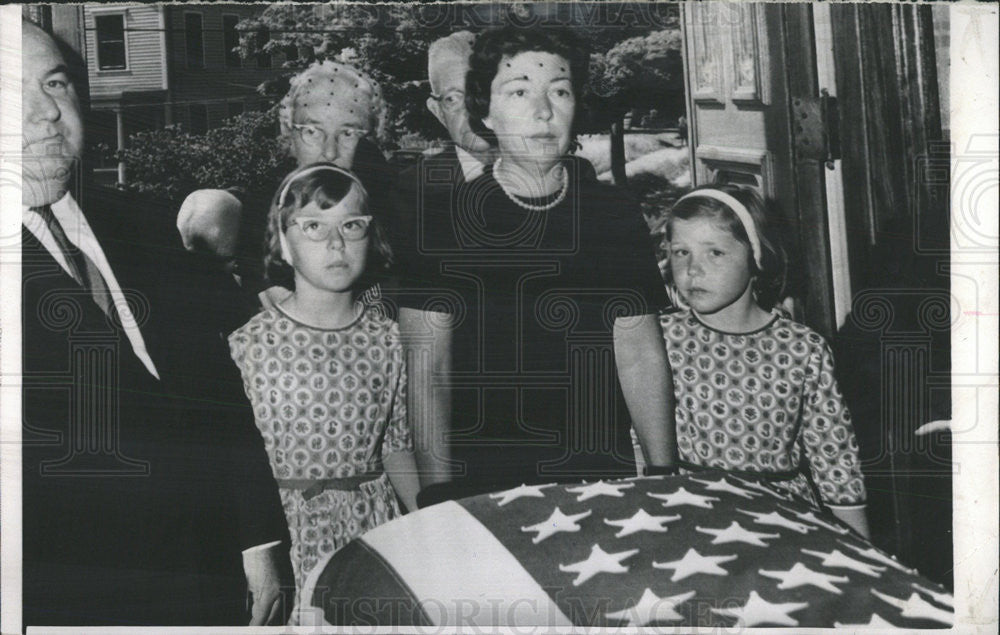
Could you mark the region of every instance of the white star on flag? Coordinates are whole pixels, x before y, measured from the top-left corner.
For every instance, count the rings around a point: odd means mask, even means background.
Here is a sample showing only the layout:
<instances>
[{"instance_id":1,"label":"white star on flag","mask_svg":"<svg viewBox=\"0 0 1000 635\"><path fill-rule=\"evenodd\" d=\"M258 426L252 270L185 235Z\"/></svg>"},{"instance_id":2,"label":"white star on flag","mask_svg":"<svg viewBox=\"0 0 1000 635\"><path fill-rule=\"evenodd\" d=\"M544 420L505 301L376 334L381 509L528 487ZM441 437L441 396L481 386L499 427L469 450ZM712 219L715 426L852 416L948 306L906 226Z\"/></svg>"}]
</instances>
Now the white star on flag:
<instances>
[{"instance_id":1,"label":"white star on flag","mask_svg":"<svg viewBox=\"0 0 1000 635\"><path fill-rule=\"evenodd\" d=\"M492 499L499 499L498 506L504 506L512 501L522 497L528 497L543 498L544 494L541 491L542 489L555 486L554 483L540 485L528 486L523 484L519 487L488 495Z\"/></svg>"},{"instance_id":2,"label":"white star on flag","mask_svg":"<svg viewBox=\"0 0 1000 635\"><path fill-rule=\"evenodd\" d=\"M667 494L647 493L648 496L665 501L662 507L671 507L685 505L689 505L709 509L713 508L712 501L719 501L719 498L698 495L687 491L684 487L680 487L677 491L671 494Z\"/></svg>"},{"instance_id":3,"label":"white star on flag","mask_svg":"<svg viewBox=\"0 0 1000 635\"><path fill-rule=\"evenodd\" d=\"M795 588L806 585L812 585L839 595L843 592L833 584L834 582L843 583L849 582L849 578L845 576L835 576L811 570L803 564L798 562L786 571L775 571L761 569L757 572L761 575L782 581L776 587L781 590Z\"/></svg>"},{"instance_id":4,"label":"white star on flag","mask_svg":"<svg viewBox=\"0 0 1000 635\"><path fill-rule=\"evenodd\" d=\"M818 517L811 511L804 513L795 511L779 504L778 507L783 510L791 513L797 518L827 529L840 534L846 534L850 532L847 528L828 523Z\"/></svg>"},{"instance_id":5,"label":"white star on flag","mask_svg":"<svg viewBox=\"0 0 1000 635\"><path fill-rule=\"evenodd\" d=\"M521 527L522 532L539 532L532 540L534 545L559 532L578 532L581 528L576 522L593 514L591 510L570 516L565 515L557 506L550 516L545 520L534 525Z\"/></svg>"},{"instance_id":6,"label":"white star on flag","mask_svg":"<svg viewBox=\"0 0 1000 635\"><path fill-rule=\"evenodd\" d=\"M793 521L782 516L776 512L772 512L765 514L758 512L754 512L737 509L738 512L751 516L755 519L754 523L765 525L784 527L802 534L807 534L811 528L804 524Z\"/></svg>"},{"instance_id":7,"label":"white star on flag","mask_svg":"<svg viewBox=\"0 0 1000 635\"><path fill-rule=\"evenodd\" d=\"M869 564L852 558L837 549L827 553L820 552L808 549L801 549L802 553L824 559L821 563L823 566L833 568L845 568L853 570L875 578L881 578L881 572L886 571L886 567Z\"/></svg>"},{"instance_id":8,"label":"white star on flag","mask_svg":"<svg viewBox=\"0 0 1000 635\"><path fill-rule=\"evenodd\" d=\"M674 573L669 581L675 582L699 573L724 576L729 575L728 571L719 566L719 563L727 562L737 559L738 555L708 556L702 556L695 548L690 548L681 559L669 562L652 562L652 566L657 569L673 569Z\"/></svg>"},{"instance_id":9,"label":"white star on flag","mask_svg":"<svg viewBox=\"0 0 1000 635\"><path fill-rule=\"evenodd\" d=\"M603 519L607 525L620 527L622 529L614 536L618 538L641 531L649 531L662 533L667 531L667 528L662 525L680 519L681 515L667 516L653 516L649 514L641 507L632 517L619 520L615 520Z\"/></svg>"},{"instance_id":10,"label":"white star on flag","mask_svg":"<svg viewBox=\"0 0 1000 635\"><path fill-rule=\"evenodd\" d=\"M636 487L634 483L627 483L613 484L602 481L597 482L577 487L570 488L566 488L567 492L580 494L576 502L580 502L603 495L621 498L625 495L620 490Z\"/></svg>"},{"instance_id":11,"label":"white star on flag","mask_svg":"<svg viewBox=\"0 0 1000 635\"><path fill-rule=\"evenodd\" d=\"M889 604L901 610L901 616L909 618L926 618L949 625L954 625L954 617L953 613L933 606L916 593L912 593L906 600L899 599L880 592L871 588L872 594Z\"/></svg>"},{"instance_id":12,"label":"white star on flag","mask_svg":"<svg viewBox=\"0 0 1000 635\"><path fill-rule=\"evenodd\" d=\"M765 600L755 591L751 591L747 603L742 607L736 608L710 609L713 613L736 618L738 625L749 627L766 624L785 626L798 626L798 621L787 614L807 607L808 603L804 602L788 603L771 603Z\"/></svg>"},{"instance_id":13,"label":"white star on flag","mask_svg":"<svg viewBox=\"0 0 1000 635\"><path fill-rule=\"evenodd\" d=\"M837 628L862 627L875 628L899 628L899 627L887 621L876 613L874 613L868 623L855 623L857 624L836 622L833 624Z\"/></svg>"},{"instance_id":14,"label":"white star on flag","mask_svg":"<svg viewBox=\"0 0 1000 635\"><path fill-rule=\"evenodd\" d=\"M728 527L721 529L703 528L699 526L695 527L696 531L716 536L710 544L722 544L732 542L742 542L753 545L765 547L769 545L761 539L766 538L779 538L780 534L773 534L754 532L743 528L737 521L733 521Z\"/></svg>"},{"instance_id":15,"label":"white star on flag","mask_svg":"<svg viewBox=\"0 0 1000 635\"><path fill-rule=\"evenodd\" d=\"M914 574L917 573L916 570L906 568L894 559L884 554L873 547L863 549L842 540L838 540L837 542L872 560L891 566L903 572Z\"/></svg>"},{"instance_id":16,"label":"white star on flag","mask_svg":"<svg viewBox=\"0 0 1000 635\"><path fill-rule=\"evenodd\" d=\"M627 620L629 626L645 626L655 623L682 620L683 616L674 610L676 606L694 597L696 592L692 591L678 595L660 598L647 587L644 591L639 601L632 607L619 611L605 614L607 618Z\"/></svg>"},{"instance_id":17,"label":"white star on flag","mask_svg":"<svg viewBox=\"0 0 1000 635\"><path fill-rule=\"evenodd\" d=\"M937 592L931 589L922 586L916 583L911 583L911 586L929 596L938 603L951 607L955 606L953 598L950 594Z\"/></svg>"},{"instance_id":18,"label":"white star on flag","mask_svg":"<svg viewBox=\"0 0 1000 635\"><path fill-rule=\"evenodd\" d=\"M733 476L732 478L741 483L748 488L769 494L774 497L785 501L792 500L790 496L776 489L757 483L757 482L745 480L741 478Z\"/></svg>"},{"instance_id":19,"label":"white star on flag","mask_svg":"<svg viewBox=\"0 0 1000 635\"><path fill-rule=\"evenodd\" d=\"M598 544L594 544L591 549L591 553L586 560L567 565L559 564L559 570L565 572L575 572L579 575L573 581L573 586L578 586L599 573L628 573L629 567L621 565L622 561L639 552L639 548L615 553L606 553Z\"/></svg>"},{"instance_id":20,"label":"white star on flag","mask_svg":"<svg viewBox=\"0 0 1000 635\"><path fill-rule=\"evenodd\" d=\"M705 481L691 477L690 480L704 485L706 490L730 493L740 496L747 499L752 499L761 496L760 493L738 487L732 484L724 478L721 478L717 481Z\"/></svg>"}]
</instances>

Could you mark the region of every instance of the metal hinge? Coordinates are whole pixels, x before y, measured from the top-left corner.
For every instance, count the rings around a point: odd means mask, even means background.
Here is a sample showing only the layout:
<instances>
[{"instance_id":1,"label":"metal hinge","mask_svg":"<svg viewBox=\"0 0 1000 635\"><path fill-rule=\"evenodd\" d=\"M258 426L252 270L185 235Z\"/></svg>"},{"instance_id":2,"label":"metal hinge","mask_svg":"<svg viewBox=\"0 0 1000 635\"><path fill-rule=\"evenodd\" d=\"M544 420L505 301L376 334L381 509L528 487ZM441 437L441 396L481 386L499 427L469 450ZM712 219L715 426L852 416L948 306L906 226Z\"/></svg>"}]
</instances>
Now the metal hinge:
<instances>
[{"instance_id":1,"label":"metal hinge","mask_svg":"<svg viewBox=\"0 0 1000 635\"><path fill-rule=\"evenodd\" d=\"M823 161L828 169L834 169L834 160L841 158L838 122L839 115L836 98L829 95L828 89L822 89L820 97L797 97L792 99L792 133L797 159Z\"/></svg>"}]
</instances>

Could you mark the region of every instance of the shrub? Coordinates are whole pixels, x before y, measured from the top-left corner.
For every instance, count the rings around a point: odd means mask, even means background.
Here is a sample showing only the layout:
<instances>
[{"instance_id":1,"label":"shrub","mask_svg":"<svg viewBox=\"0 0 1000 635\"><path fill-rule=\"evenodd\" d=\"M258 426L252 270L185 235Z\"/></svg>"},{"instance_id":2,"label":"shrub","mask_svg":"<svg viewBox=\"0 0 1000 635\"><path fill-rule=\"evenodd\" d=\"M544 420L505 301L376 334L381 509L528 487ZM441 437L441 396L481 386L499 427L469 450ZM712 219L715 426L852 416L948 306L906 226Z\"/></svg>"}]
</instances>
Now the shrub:
<instances>
[{"instance_id":1,"label":"shrub","mask_svg":"<svg viewBox=\"0 0 1000 635\"><path fill-rule=\"evenodd\" d=\"M276 138L276 111L272 109L264 112L247 112L226 120L222 126L210 130L202 135L191 135L175 124L159 130L136 133L129 138L126 148L116 154L126 165L126 189L150 193L178 201L195 189L239 186L249 189L257 183L278 183L288 168L288 161Z\"/></svg>"}]
</instances>

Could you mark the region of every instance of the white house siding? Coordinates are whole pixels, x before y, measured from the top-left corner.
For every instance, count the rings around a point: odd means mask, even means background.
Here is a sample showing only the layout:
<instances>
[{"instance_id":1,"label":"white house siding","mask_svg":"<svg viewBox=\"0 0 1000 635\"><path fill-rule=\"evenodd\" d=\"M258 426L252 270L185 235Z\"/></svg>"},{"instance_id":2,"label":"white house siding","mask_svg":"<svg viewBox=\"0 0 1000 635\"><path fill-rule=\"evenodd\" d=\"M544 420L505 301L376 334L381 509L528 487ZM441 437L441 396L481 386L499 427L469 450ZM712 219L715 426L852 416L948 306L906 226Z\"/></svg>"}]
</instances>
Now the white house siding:
<instances>
[{"instance_id":1,"label":"white house siding","mask_svg":"<svg viewBox=\"0 0 1000 635\"><path fill-rule=\"evenodd\" d=\"M168 36L171 94L175 109L174 120L185 125L189 124L189 106L193 103L205 104L207 110L209 128L217 126L228 116L228 102L245 102L246 111L253 109L264 99L255 90L264 81L281 75L281 57L274 54L271 69L258 69L254 59L244 60L239 67L226 67L223 27L223 14L233 14L242 20L260 12L265 6L220 4L172 4L165 6ZM204 68L189 68L186 54L185 13L200 13L202 17Z\"/></svg>"},{"instance_id":2,"label":"white house siding","mask_svg":"<svg viewBox=\"0 0 1000 635\"><path fill-rule=\"evenodd\" d=\"M129 5L121 7L125 17L125 31L128 66L127 70L102 71L98 69L95 16L116 12L119 8L112 5L84 5L86 54L91 96L95 103L120 98L122 91L163 90L161 38L157 6Z\"/></svg>"}]
</instances>

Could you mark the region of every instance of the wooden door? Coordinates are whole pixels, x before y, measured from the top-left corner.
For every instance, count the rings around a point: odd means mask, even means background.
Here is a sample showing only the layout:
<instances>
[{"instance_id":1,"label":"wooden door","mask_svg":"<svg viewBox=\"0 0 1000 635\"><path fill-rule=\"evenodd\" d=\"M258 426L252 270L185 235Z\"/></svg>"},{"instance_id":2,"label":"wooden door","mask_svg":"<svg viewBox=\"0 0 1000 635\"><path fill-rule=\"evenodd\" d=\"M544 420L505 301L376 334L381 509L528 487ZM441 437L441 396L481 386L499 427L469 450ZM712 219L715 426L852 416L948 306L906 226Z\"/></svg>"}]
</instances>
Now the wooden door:
<instances>
[{"instance_id":1,"label":"wooden door","mask_svg":"<svg viewBox=\"0 0 1000 635\"><path fill-rule=\"evenodd\" d=\"M951 434L917 435L918 428L927 422L950 419L950 329L953 306L949 285L949 220L950 150L941 114L938 76L938 55L947 55L947 49L941 50L935 36L947 37L947 19L928 5L859 3L829 7L839 106L839 132L843 146L844 206L852 304L837 337L837 363L845 369L840 380L856 423L871 507L884 513L871 515L874 541L932 579L951 586Z\"/></svg>"},{"instance_id":2,"label":"wooden door","mask_svg":"<svg viewBox=\"0 0 1000 635\"><path fill-rule=\"evenodd\" d=\"M822 333L834 346L838 377L854 419L869 496L873 541L938 582L951 584L951 472L949 435L917 436L921 424L950 417L949 292L949 144L942 129L939 88L934 32L946 32L927 6L871 3L830 5L705 3L683 5L693 184L732 182L752 185L779 204L775 220L791 254L796 318Z\"/></svg>"},{"instance_id":3,"label":"wooden door","mask_svg":"<svg viewBox=\"0 0 1000 635\"><path fill-rule=\"evenodd\" d=\"M795 301L795 316L828 337L836 330L823 160L808 149L809 137L802 135L793 116L800 110L819 104L811 7L807 4L774 4L707 2L683 4L688 110L693 184L700 185L714 183L739 183L753 186L775 203L776 218L770 220L779 229L792 261L789 294Z\"/></svg>"}]
</instances>

